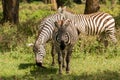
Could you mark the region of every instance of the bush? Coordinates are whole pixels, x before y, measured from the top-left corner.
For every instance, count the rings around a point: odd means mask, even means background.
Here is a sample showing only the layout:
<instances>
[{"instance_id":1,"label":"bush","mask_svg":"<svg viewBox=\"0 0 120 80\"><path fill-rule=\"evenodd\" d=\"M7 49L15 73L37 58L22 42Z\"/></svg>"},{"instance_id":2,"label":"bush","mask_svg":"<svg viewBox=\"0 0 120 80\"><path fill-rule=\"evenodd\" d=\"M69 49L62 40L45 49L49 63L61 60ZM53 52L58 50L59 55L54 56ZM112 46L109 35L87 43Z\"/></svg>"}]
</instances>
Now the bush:
<instances>
[{"instance_id":1,"label":"bush","mask_svg":"<svg viewBox=\"0 0 120 80\"><path fill-rule=\"evenodd\" d=\"M1 52L2 51L6 50L11 49L18 43L15 42L19 42L16 37L17 32L16 34L17 30L17 28L13 26L15 25L13 25L8 22L9 23L5 23L5 24L0 26L0 45L1 43L0 48Z\"/></svg>"},{"instance_id":2,"label":"bush","mask_svg":"<svg viewBox=\"0 0 120 80\"><path fill-rule=\"evenodd\" d=\"M19 19L20 23L19 25L13 25L8 22L0 26L0 51L4 52L3 51L13 50L18 46L22 45L26 45L28 42L29 41L34 42L36 35L38 31L38 29L37 25L41 24L40 23L40 20L45 17L55 12L48 10L46 10L49 8L44 7L47 8L43 10L44 9L40 9L46 5L43 5L43 3L37 4L39 3L24 4L23 2L20 7L19 15ZM2 18L2 13L0 13L0 18ZM32 40L29 40L30 39Z\"/></svg>"}]
</instances>

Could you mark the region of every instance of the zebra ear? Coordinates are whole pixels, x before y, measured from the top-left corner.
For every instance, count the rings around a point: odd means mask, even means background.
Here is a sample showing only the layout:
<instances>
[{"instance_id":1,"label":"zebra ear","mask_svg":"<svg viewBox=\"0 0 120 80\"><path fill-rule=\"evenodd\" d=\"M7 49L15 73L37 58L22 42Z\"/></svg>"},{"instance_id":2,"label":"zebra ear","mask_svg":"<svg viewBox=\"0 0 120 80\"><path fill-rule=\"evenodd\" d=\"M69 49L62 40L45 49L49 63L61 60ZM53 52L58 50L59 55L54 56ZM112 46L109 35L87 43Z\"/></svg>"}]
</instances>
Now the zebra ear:
<instances>
[{"instance_id":1,"label":"zebra ear","mask_svg":"<svg viewBox=\"0 0 120 80\"><path fill-rule=\"evenodd\" d=\"M58 13L63 13L63 11L66 11L66 6L62 7L64 8L60 7L58 9Z\"/></svg>"},{"instance_id":2,"label":"zebra ear","mask_svg":"<svg viewBox=\"0 0 120 80\"><path fill-rule=\"evenodd\" d=\"M58 13L63 13L63 10L60 6L58 9Z\"/></svg>"}]
</instances>

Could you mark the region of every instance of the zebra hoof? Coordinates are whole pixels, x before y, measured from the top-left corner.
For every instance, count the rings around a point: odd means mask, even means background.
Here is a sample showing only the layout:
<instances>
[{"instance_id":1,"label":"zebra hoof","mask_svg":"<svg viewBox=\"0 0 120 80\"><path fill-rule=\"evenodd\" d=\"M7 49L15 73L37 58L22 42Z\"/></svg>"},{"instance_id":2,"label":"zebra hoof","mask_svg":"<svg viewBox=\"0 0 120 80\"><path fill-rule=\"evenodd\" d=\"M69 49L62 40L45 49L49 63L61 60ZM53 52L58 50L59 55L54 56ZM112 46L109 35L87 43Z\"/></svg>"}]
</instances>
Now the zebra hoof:
<instances>
[{"instance_id":1,"label":"zebra hoof","mask_svg":"<svg viewBox=\"0 0 120 80\"><path fill-rule=\"evenodd\" d=\"M62 64L62 68L65 68L67 66L63 65Z\"/></svg>"}]
</instances>

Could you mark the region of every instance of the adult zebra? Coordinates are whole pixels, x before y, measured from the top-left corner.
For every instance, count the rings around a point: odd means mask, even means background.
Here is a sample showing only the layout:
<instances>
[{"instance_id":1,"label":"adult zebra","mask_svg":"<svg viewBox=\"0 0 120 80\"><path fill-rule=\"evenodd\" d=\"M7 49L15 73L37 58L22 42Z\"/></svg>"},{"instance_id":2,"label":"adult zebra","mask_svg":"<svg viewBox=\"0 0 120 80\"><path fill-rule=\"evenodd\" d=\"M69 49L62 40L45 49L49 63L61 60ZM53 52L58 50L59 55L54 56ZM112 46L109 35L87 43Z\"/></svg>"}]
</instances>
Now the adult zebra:
<instances>
[{"instance_id":1,"label":"adult zebra","mask_svg":"<svg viewBox=\"0 0 120 80\"><path fill-rule=\"evenodd\" d=\"M39 26L40 30L39 28L38 36L35 42L33 47L33 51L35 54L36 65L42 67L43 60L43 56L44 57L46 53L45 48L45 44L50 40L51 40L54 28L55 28L55 26L54 22L60 20L62 20L64 17L58 13L51 15L43 19ZM51 51L53 62L52 60L52 65L54 65L54 53L55 49L54 51L54 46L52 46L52 51Z\"/></svg>"},{"instance_id":2,"label":"adult zebra","mask_svg":"<svg viewBox=\"0 0 120 80\"><path fill-rule=\"evenodd\" d=\"M109 46L108 45L108 40L105 39L108 37L113 41L111 42L115 43L117 42L117 40L115 36L115 31L116 33L115 26L115 21L114 19L110 14L102 12L99 12L91 14L85 14L87 15L83 14L73 14L67 11L66 12L66 7L61 8L61 6L58 10L58 12L65 16L65 18L71 19L72 20L74 24L72 24L76 27L80 34L89 35L97 35L99 36L99 40L101 43L101 41L103 42L105 47Z\"/></svg>"}]
</instances>

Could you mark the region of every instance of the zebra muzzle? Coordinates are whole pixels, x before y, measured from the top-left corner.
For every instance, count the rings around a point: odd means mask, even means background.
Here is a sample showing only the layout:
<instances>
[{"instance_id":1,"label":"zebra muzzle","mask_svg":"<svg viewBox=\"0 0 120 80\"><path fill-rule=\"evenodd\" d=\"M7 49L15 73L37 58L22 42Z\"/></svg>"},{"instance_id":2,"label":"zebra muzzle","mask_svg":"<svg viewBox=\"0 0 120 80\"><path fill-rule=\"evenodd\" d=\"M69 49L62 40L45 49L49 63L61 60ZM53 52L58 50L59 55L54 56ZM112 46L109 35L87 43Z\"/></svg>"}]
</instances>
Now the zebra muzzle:
<instances>
[{"instance_id":1,"label":"zebra muzzle","mask_svg":"<svg viewBox=\"0 0 120 80\"><path fill-rule=\"evenodd\" d=\"M60 49L63 50L65 49L65 45L64 41L61 41L60 44Z\"/></svg>"},{"instance_id":2,"label":"zebra muzzle","mask_svg":"<svg viewBox=\"0 0 120 80\"><path fill-rule=\"evenodd\" d=\"M35 64L39 67L46 69L47 68L43 66L42 63L35 62L37 63Z\"/></svg>"}]
</instances>

